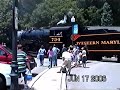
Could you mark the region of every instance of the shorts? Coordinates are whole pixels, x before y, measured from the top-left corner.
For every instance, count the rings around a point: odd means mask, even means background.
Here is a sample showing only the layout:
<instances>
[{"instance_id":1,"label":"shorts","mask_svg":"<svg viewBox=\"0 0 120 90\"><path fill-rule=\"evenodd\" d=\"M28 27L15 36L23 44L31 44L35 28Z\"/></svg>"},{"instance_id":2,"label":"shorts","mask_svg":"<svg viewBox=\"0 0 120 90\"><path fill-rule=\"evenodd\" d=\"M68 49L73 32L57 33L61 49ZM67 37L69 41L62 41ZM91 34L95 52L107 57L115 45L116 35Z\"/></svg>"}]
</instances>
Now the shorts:
<instances>
[{"instance_id":1,"label":"shorts","mask_svg":"<svg viewBox=\"0 0 120 90\"><path fill-rule=\"evenodd\" d=\"M85 55L82 59L82 63L86 63L87 59L87 57Z\"/></svg>"},{"instance_id":2,"label":"shorts","mask_svg":"<svg viewBox=\"0 0 120 90\"><path fill-rule=\"evenodd\" d=\"M21 78L21 73L24 78L26 76L26 72L22 72L18 73L18 78Z\"/></svg>"},{"instance_id":3,"label":"shorts","mask_svg":"<svg viewBox=\"0 0 120 90\"><path fill-rule=\"evenodd\" d=\"M63 63L62 67L65 68L66 67L70 72L71 70L71 61L69 60L65 60Z\"/></svg>"}]
</instances>

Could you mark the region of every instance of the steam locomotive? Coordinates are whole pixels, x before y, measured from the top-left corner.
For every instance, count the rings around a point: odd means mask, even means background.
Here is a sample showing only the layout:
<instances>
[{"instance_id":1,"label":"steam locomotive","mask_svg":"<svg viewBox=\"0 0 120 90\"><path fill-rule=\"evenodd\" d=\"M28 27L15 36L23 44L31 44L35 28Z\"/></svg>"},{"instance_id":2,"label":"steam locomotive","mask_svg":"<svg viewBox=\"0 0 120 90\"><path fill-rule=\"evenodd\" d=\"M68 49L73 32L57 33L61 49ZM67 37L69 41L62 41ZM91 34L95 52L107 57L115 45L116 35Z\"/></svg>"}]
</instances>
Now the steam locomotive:
<instances>
[{"instance_id":1,"label":"steam locomotive","mask_svg":"<svg viewBox=\"0 0 120 90\"><path fill-rule=\"evenodd\" d=\"M70 45L72 45L77 44L80 48L84 46L85 45L87 45L89 53L89 57L87 58L94 60L110 60L114 59L115 61L120 62L120 42L120 27L109 27L95 26L91 26L81 27L80 25L76 24L75 25L63 26L52 27L47 29L42 29L23 31L19 31L18 34L18 38L19 42L20 42L26 46L26 50L28 51L32 51L37 52L41 45L43 45L48 49L50 45L56 44L58 48L60 48L61 50L62 44L64 44L68 47Z\"/></svg>"},{"instance_id":2,"label":"steam locomotive","mask_svg":"<svg viewBox=\"0 0 120 90\"><path fill-rule=\"evenodd\" d=\"M18 36L17 34L18 38L18 43L20 43L25 47L24 50L29 53L34 53L34 55L36 55L41 45L45 45L43 46L48 50L49 47L54 45L54 44L60 49L62 49L62 44L66 44L67 47L70 43L66 43L66 41L72 42L71 41L71 40L66 37L70 37L71 33L70 34L71 26L66 26L64 27L52 27L48 29L42 29L44 28L40 29L36 29L24 31L23 30L19 31L18 32Z\"/></svg>"}]
</instances>

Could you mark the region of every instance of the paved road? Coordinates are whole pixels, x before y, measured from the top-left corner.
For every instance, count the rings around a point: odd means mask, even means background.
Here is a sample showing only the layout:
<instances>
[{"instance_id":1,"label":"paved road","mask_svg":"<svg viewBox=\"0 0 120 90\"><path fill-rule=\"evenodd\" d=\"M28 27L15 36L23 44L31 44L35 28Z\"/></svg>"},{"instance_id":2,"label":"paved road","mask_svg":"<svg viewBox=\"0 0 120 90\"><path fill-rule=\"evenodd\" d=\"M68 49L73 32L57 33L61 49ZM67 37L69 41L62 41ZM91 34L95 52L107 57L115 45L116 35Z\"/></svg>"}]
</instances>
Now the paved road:
<instances>
[{"instance_id":1,"label":"paved road","mask_svg":"<svg viewBox=\"0 0 120 90\"><path fill-rule=\"evenodd\" d=\"M60 66L61 66L63 61L60 59L58 59L58 66L56 67L54 67L50 69L46 70L38 75L28 84L30 88L34 89L33 88L36 90L50 90L48 89L53 90L60 90L57 88L64 88L65 86L64 87L65 84L64 85L60 82L62 81L63 83L65 81L66 73L64 76L62 73L58 73L56 72L60 70ZM49 64L47 63L49 63L47 58L44 63L44 66L42 67L47 67ZM41 66L37 65L39 66L37 68L41 68ZM36 69L35 73L37 70L39 69ZM47 88L46 86L47 84ZM61 87L62 85L63 87Z\"/></svg>"},{"instance_id":2,"label":"paved road","mask_svg":"<svg viewBox=\"0 0 120 90\"><path fill-rule=\"evenodd\" d=\"M32 71L32 73L37 73L38 74L44 70L48 68L49 63L49 59L47 58L44 59L44 63L43 66L40 66L40 61L39 60L35 58L36 64L37 62L37 67L35 67ZM59 58L57 64L58 62L58 66L61 66L62 62L61 58L60 60Z\"/></svg>"},{"instance_id":3,"label":"paved road","mask_svg":"<svg viewBox=\"0 0 120 90\"><path fill-rule=\"evenodd\" d=\"M120 63L108 62L101 62L95 61L91 61L87 64L87 68L79 67L73 68L71 72L71 74L75 74L79 76L79 79L76 80L80 80L78 82L74 80L74 82L69 80L69 82L67 79L67 90L120 90L120 69L119 71L120 67ZM97 76L101 77L102 75L103 77L103 81L99 81L101 80L100 77L98 81L97 78ZM70 77L67 78L70 79ZM95 79L95 80L93 79L94 77ZM105 77L106 75L106 79Z\"/></svg>"},{"instance_id":4,"label":"paved road","mask_svg":"<svg viewBox=\"0 0 120 90\"><path fill-rule=\"evenodd\" d=\"M43 71L49 67L47 67L49 64L49 62L47 58L45 58L45 60L43 61L45 61L43 66L40 66L40 64L39 60L35 58L36 64L37 62L37 67L36 67L31 71L33 75L33 78L38 74L42 72ZM19 83L21 84L25 83L24 82L22 77L20 80L19 78ZM29 80L28 83L30 82ZM21 81L21 79L22 79L22 80Z\"/></svg>"},{"instance_id":5,"label":"paved road","mask_svg":"<svg viewBox=\"0 0 120 90\"><path fill-rule=\"evenodd\" d=\"M120 63L108 62L91 61L88 61L87 66L87 68L79 67L74 67L71 72L71 74L77 74L75 75L79 76L79 82L71 81L71 82L67 80L67 90L120 90L120 85L119 87L120 79L119 77L120 73L120 69L119 71L120 65ZM47 58L46 60L45 58L44 66L41 67L39 64L39 60L35 61L38 63L38 66L31 72L35 73L39 73L46 69L47 69L48 63L49 63ZM59 66L61 66L62 62L62 60L58 60ZM54 70L52 71L56 72L58 70L53 68ZM46 77L47 77L52 74L46 74ZM44 78L45 77L44 75L40 78ZM67 79L71 78L67 76ZM37 83L35 87L38 87ZM99 79L97 78L99 75ZM55 73L56 75L58 74L56 73ZM53 73L52 75L54 76ZM44 79L46 80L48 79ZM96 79L93 79L94 78Z\"/></svg>"},{"instance_id":6,"label":"paved road","mask_svg":"<svg viewBox=\"0 0 120 90\"><path fill-rule=\"evenodd\" d=\"M41 67L40 64L39 60L35 58L36 64L37 62L37 67L36 67L31 71L33 75L33 78L38 74L45 70L46 69L48 69L47 65L48 66L49 65L49 61L48 58L45 58L43 67L42 65ZM24 81L22 77L21 79L19 79L20 88L23 89L24 85L23 87ZM32 82L30 81L26 82L28 83ZM9 86L8 89L9 90Z\"/></svg>"}]
</instances>

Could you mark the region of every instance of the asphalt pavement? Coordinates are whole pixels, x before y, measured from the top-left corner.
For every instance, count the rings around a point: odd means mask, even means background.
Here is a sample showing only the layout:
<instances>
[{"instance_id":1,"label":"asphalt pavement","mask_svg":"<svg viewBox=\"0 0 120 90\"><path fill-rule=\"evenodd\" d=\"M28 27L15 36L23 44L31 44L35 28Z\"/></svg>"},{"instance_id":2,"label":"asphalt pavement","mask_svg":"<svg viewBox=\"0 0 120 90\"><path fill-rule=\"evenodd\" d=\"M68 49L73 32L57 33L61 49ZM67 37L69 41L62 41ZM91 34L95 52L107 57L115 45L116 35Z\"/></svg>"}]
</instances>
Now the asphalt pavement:
<instances>
[{"instance_id":1,"label":"asphalt pavement","mask_svg":"<svg viewBox=\"0 0 120 90\"><path fill-rule=\"evenodd\" d=\"M119 67L120 69L120 63L110 62L104 62L89 60L87 62L87 67L85 68L82 67L82 65L72 68L71 72L71 76L67 76L67 80L64 75L64 77L62 77L62 80L65 81L62 85L67 88L65 89L58 89L59 86L61 81L60 80L62 75L61 74L57 74L57 72L60 68L60 65L61 67L63 61L60 58L58 61L58 67L55 67L48 70L48 68L49 62L47 58L46 58L43 66L40 66L39 64L39 60L36 59L38 66L32 70L32 74L33 73L39 74L34 78L33 76L33 80L28 83L29 85L32 82L35 82L33 86L35 89L36 90L48 90L48 88L52 88L54 90L120 90L120 85L119 87L120 81L120 77L119 79L120 72ZM41 87L38 85L42 85ZM33 83L30 85L32 86ZM47 84L47 88L46 86ZM38 79L35 79L36 78Z\"/></svg>"},{"instance_id":2,"label":"asphalt pavement","mask_svg":"<svg viewBox=\"0 0 120 90\"><path fill-rule=\"evenodd\" d=\"M66 79L66 74L60 73L56 73L60 70L60 66L61 66L63 61L60 59L58 59L58 66L53 67L49 69L50 68L48 68L42 72L37 75L32 81L28 83L29 86L32 90L34 88L36 90L50 90L48 89L53 90L60 90L64 89L65 90L66 86L65 85L66 80L65 77ZM37 72L41 66L43 68L44 67L48 67L49 63L49 60L47 59L44 60L44 65L42 66L38 65L37 69L33 71ZM39 59L38 61L35 61L39 63Z\"/></svg>"},{"instance_id":3,"label":"asphalt pavement","mask_svg":"<svg viewBox=\"0 0 120 90\"><path fill-rule=\"evenodd\" d=\"M33 75L32 80L27 81L28 84L33 81L35 77L39 76L39 74L43 73L45 71L49 70L48 66L49 64L49 59L47 58L44 59L44 63L42 67L40 64L40 63L39 59L35 58L36 64L37 62L37 67L36 67L31 71L32 73L32 77ZM23 87L24 81L23 78L19 79L20 87L20 88L24 90ZM58 66L56 67L60 67L61 66L63 61L60 59L58 59ZM56 68L55 66L54 68ZM53 71L54 71L54 70L53 69Z\"/></svg>"},{"instance_id":4,"label":"asphalt pavement","mask_svg":"<svg viewBox=\"0 0 120 90\"><path fill-rule=\"evenodd\" d=\"M120 90L120 77L119 79L120 73L120 63L110 62L104 62L94 61L90 61L87 63L87 67L86 68L80 67L76 67L72 69L71 74L73 75L77 75L75 76L67 76L67 90Z\"/></svg>"}]
</instances>

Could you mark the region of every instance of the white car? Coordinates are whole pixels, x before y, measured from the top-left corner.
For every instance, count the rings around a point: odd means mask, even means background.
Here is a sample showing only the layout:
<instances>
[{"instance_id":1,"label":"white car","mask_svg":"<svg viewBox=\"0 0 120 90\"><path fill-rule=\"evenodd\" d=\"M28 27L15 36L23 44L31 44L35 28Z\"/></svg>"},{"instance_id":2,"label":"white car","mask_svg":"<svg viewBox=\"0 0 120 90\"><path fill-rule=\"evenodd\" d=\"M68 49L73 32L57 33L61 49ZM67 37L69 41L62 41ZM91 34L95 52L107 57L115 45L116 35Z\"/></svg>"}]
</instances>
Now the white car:
<instances>
[{"instance_id":1,"label":"white car","mask_svg":"<svg viewBox=\"0 0 120 90\"><path fill-rule=\"evenodd\" d=\"M10 86L11 82L11 77L10 76L11 70L11 66L8 64L6 64L0 63L0 90L6 90L6 86Z\"/></svg>"}]
</instances>

